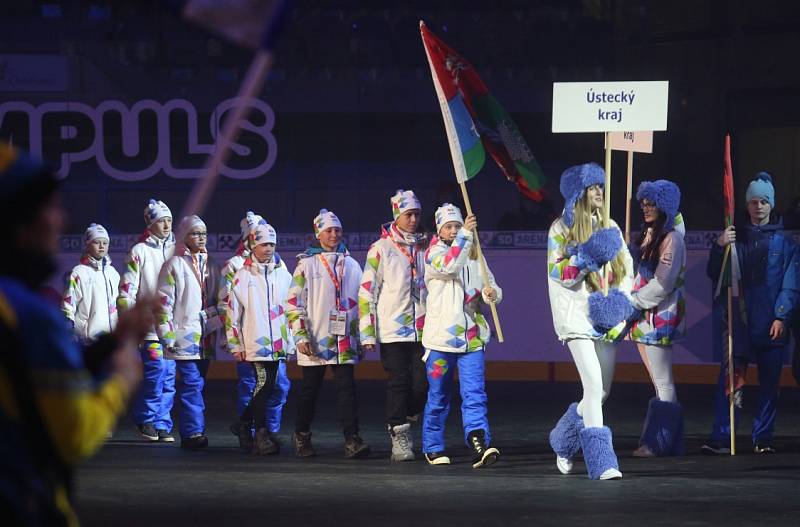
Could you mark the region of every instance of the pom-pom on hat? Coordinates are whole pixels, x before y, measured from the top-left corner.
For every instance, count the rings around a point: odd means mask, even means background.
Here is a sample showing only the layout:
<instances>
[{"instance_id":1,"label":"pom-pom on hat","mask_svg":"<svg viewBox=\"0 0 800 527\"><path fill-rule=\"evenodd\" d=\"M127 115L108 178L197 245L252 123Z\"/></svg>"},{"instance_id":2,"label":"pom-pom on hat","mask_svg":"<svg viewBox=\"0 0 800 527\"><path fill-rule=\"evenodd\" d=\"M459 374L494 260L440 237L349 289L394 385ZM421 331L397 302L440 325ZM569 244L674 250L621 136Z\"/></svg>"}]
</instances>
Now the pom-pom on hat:
<instances>
[{"instance_id":1,"label":"pom-pom on hat","mask_svg":"<svg viewBox=\"0 0 800 527\"><path fill-rule=\"evenodd\" d=\"M332 227L337 227L341 229L342 225L338 217L332 212L322 208L314 220L314 228L315 236L319 238L320 233L325 230Z\"/></svg>"},{"instance_id":2,"label":"pom-pom on hat","mask_svg":"<svg viewBox=\"0 0 800 527\"><path fill-rule=\"evenodd\" d=\"M560 184L560 191L565 200L565 204L562 217L565 224L571 228L574 223L574 209L577 202L583 195L586 189L594 185L604 185L605 179L605 174L602 168L595 163L585 163L587 164L578 165L567 168L561 175Z\"/></svg>"},{"instance_id":3,"label":"pom-pom on hat","mask_svg":"<svg viewBox=\"0 0 800 527\"><path fill-rule=\"evenodd\" d=\"M676 184L667 180L657 180L655 181L644 181L639 185L636 196L638 201L647 200L654 203L656 207L666 215L667 220L663 228L666 232L673 230L676 221L674 221L679 209L681 196L680 190Z\"/></svg>"},{"instance_id":4,"label":"pom-pom on hat","mask_svg":"<svg viewBox=\"0 0 800 527\"><path fill-rule=\"evenodd\" d=\"M4 227L0 237L5 243L9 237L13 237L13 230L10 226L23 224L35 217L41 207L58 188L58 181L53 173L42 162L23 151L8 143L0 141L0 222Z\"/></svg>"},{"instance_id":5,"label":"pom-pom on hat","mask_svg":"<svg viewBox=\"0 0 800 527\"><path fill-rule=\"evenodd\" d=\"M0 142L0 188L5 196L11 195L32 183L37 176L46 171L44 165L38 160L34 158L10 144L5 142Z\"/></svg>"},{"instance_id":6,"label":"pom-pom on hat","mask_svg":"<svg viewBox=\"0 0 800 527\"><path fill-rule=\"evenodd\" d=\"M253 228L254 228L263 220L262 216L258 215L251 211L248 211L245 217L241 220L240 224L241 234L241 240L243 241L247 240L249 235Z\"/></svg>"},{"instance_id":7,"label":"pom-pom on hat","mask_svg":"<svg viewBox=\"0 0 800 527\"><path fill-rule=\"evenodd\" d=\"M764 199L769 202L771 208L775 208L775 192L771 175L768 173L763 171L758 173L748 186L746 193L746 201L748 202L755 198Z\"/></svg>"},{"instance_id":8,"label":"pom-pom on hat","mask_svg":"<svg viewBox=\"0 0 800 527\"><path fill-rule=\"evenodd\" d=\"M458 207L449 203L445 203L435 211L435 218L437 234L439 233L444 225L450 222L455 221L463 225L464 223L462 213Z\"/></svg>"},{"instance_id":9,"label":"pom-pom on hat","mask_svg":"<svg viewBox=\"0 0 800 527\"><path fill-rule=\"evenodd\" d=\"M396 219L405 212L411 210L421 210L421 203L412 190L405 191L401 189L398 189L395 195L390 198L390 200L392 207L393 218Z\"/></svg>"},{"instance_id":10,"label":"pom-pom on hat","mask_svg":"<svg viewBox=\"0 0 800 527\"><path fill-rule=\"evenodd\" d=\"M274 228L270 225L262 218L250 231L247 240L248 249L252 251L256 246L267 243L271 243L277 245L277 234Z\"/></svg>"},{"instance_id":11,"label":"pom-pom on hat","mask_svg":"<svg viewBox=\"0 0 800 527\"><path fill-rule=\"evenodd\" d=\"M103 238L110 241L109 235L106 229L100 224L92 223L86 230L84 234L84 246L88 245L88 244L94 240Z\"/></svg>"},{"instance_id":12,"label":"pom-pom on hat","mask_svg":"<svg viewBox=\"0 0 800 527\"><path fill-rule=\"evenodd\" d=\"M164 202L153 199L150 199L148 204L144 210L144 220L148 228L149 227L160 219L167 217L172 218L172 214L170 210Z\"/></svg>"}]
</instances>

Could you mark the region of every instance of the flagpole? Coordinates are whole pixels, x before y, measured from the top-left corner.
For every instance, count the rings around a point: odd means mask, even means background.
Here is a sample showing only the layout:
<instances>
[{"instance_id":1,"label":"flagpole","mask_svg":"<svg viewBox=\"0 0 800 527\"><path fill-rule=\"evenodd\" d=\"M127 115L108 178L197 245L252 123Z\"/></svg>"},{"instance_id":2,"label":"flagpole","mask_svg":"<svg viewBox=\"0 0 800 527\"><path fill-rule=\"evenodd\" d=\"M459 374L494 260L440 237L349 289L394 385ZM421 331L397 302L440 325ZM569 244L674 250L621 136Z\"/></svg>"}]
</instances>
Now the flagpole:
<instances>
[{"instance_id":1,"label":"flagpole","mask_svg":"<svg viewBox=\"0 0 800 527\"><path fill-rule=\"evenodd\" d=\"M728 329L728 378L730 387L729 408L730 432L730 450L731 456L735 456L735 397L734 374L733 351L733 338L732 334L733 328L733 300L732 287L727 287Z\"/></svg>"},{"instance_id":2,"label":"flagpole","mask_svg":"<svg viewBox=\"0 0 800 527\"><path fill-rule=\"evenodd\" d=\"M204 210L218 181L221 168L230 156L231 146L238 136L241 124L248 116L252 105L252 101L260 91L266 78L271 70L274 60L273 51L266 49L259 49L249 67L244 80L237 96L237 103L233 108L233 113L225 122L223 126L221 136L217 136L213 156L208 160L200 178L194 186L182 211L181 218L200 213ZM177 234L177 242L182 243L186 233L179 228Z\"/></svg>"},{"instance_id":3,"label":"flagpole","mask_svg":"<svg viewBox=\"0 0 800 527\"><path fill-rule=\"evenodd\" d=\"M605 132L605 143L606 147L605 156L605 177L604 196L603 219L603 227L606 228L610 226L610 206L611 184L611 155L610 132ZM608 280L610 263L606 263L603 267L603 294L607 296L609 287Z\"/></svg>"},{"instance_id":4,"label":"flagpole","mask_svg":"<svg viewBox=\"0 0 800 527\"><path fill-rule=\"evenodd\" d=\"M626 201L625 239L626 244L630 244L631 220L631 211L633 203L632 202L633 168L633 150L628 151L627 176Z\"/></svg>"},{"instance_id":5,"label":"flagpole","mask_svg":"<svg viewBox=\"0 0 800 527\"><path fill-rule=\"evenodd\" d=\"M730 260L731 269L730 276L731 283L727 286L727 354L729 395L730 452L733 457L735 454L735 381L733 357L733 283L737 279L734 272L734 257L731 243L725 247L723 258L722 267L720 273L720 279L718 283L717 292L715 296L719 296L719 291L728 262Z\"/></svg>"},{"instance_id":6,"label":"flagpole","mask_svg":"<svg viewBox=\"0 0 800 527\"><path fill-rule=\"evenodd\" d=\"M483 281L486 287L490 287L488 268L485 259L483 255L477 230L476 228L473 233L482 275ZM498 342L503 343L504 338L495 302L491 301L488 303L491 310L496 332L497 332ZM473 213L466 186L464 181L459 182L466 210L468 216L473 215Z\"/></svg>"}]
</instances>

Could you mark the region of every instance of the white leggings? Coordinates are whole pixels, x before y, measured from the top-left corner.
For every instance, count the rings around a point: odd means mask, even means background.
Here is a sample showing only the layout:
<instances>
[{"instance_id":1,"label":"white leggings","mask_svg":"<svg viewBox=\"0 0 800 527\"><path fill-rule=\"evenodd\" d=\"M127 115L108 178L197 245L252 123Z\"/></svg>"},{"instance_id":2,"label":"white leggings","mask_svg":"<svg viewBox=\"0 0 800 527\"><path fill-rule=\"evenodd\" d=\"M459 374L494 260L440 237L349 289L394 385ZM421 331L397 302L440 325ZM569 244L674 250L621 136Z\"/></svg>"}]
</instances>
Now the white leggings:
<instances>
[{"instance_id":1,"label":"white leggings","mask_svg":"<svg viewBox=\"0 0 800 527\"><path fill-rule=\"evenodd\" d=\"M583 397L578 406L577 411L583 418L585 427L599 427L603 426L602 404L609 395L614 374L616 349L617 344L608 342L585 339L577 339L567 342L581 380L583 389Z\"/></svg>"},{"instance_id":2,"label":"white leggings","mask_svg":"<svg viewBox=\"0 0 800 527\"><path fill-rule=\"evenodd\" d=\"M677 398L673 376L672 361L672 346L663 346L638 344L640 354L650 376L655 389L657 398L662 401L668 402L677 403Z\"/></svg>"}]
</instances>

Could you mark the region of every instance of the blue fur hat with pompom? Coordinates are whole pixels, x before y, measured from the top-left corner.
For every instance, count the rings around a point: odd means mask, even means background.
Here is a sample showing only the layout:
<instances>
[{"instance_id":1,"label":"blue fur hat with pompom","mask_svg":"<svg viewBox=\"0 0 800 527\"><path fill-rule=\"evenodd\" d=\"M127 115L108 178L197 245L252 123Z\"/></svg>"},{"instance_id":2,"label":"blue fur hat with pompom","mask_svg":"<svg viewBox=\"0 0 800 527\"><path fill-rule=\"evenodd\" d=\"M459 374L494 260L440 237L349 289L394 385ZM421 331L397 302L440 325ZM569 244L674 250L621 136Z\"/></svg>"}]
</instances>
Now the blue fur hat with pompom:
<instances>
[{"instance_id":1,"label":"blue fur hat with pompom","mask_svg":"<svg viewBox=\"0 0 800 527\"><path fill-rule=\"evenodd\" d=\"M654 181L644 181L639 185L636 196L638 201L647 200L654 203L658 209L665 213L667 220L664 226L664 231L667 232L673 230L676 216L680 205L681 194L677 185L671 181L665 180L658 180Z\"/></svg>"},{"instance_id":2,"label":"blue fur hat with pompom","mask_svg":"<svg viewBox=\"0 0 800 527\"><path fill-rule=\"evenodd\" d=\"M599 185L603 186L605 181L605 174L603 169L595 163L585 163L587 164L578 165L567 168L561 175L560 184L560 191L565 200L565 204L562 217L565 224L571 228L574 223L574 209L577 202L583 195L586 189L594 185Z\"/></svg>"},{"instance_id":3,"label":"blue fur hat with pompom","mask_svg":"<svg viewBox=\"0 0 800 527\"><path fill-rule=\"evenodd\" d=\"M763 171L756 174L755 178L749 183L746 193L746 201L748 202L755 198L762 198L769 202L771 208L775 208L775 192L771 175L768 173Z\"/></svg>"}]
</instances>

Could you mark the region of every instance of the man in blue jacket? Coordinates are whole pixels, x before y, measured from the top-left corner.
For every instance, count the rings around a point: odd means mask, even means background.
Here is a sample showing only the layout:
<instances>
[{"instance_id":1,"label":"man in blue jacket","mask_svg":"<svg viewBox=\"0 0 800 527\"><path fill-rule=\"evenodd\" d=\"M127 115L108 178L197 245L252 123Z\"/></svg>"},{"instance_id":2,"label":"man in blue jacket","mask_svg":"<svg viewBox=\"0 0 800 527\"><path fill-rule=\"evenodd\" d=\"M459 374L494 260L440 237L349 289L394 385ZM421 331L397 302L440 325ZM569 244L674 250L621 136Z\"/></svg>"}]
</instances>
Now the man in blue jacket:
<instances>
[{"instance_id":1,"label":"man in blue jacket","mask_svg":"<svg viewBox=\"0 0 800 527\"><path fill-rule=\"evenodd\" d=\"M785 351L789 338L789 325L800 304L800 255L797 247L783 230L783 223L773 211L775 204L775 193L771 177L767 172L759 172L746 191L748 221L737 229L733 225L724 230L711 248L707 274L716 284L722 267L724 247L735 242L742 276L743 307L738 301L734 306L734 371L743 373L748 363L753 361L758 365L759 403L753 425L752 436L755 453L774 453L773 436L780 379ZM702 448L702 452L708 454L731 454L728 446L730 430L727 390L728 380L727 369L724 359L715 400L715 413L710 439ZM741 391L735 390L733 396L737 402L735 419L738 424ZM721 294L714 311L727 310L721 303Z\"/></svg>"}]
</instances>

